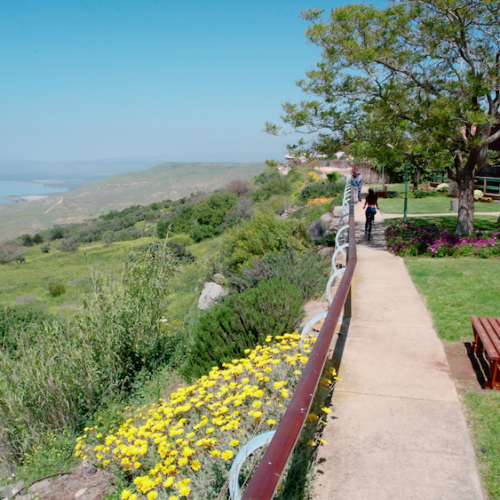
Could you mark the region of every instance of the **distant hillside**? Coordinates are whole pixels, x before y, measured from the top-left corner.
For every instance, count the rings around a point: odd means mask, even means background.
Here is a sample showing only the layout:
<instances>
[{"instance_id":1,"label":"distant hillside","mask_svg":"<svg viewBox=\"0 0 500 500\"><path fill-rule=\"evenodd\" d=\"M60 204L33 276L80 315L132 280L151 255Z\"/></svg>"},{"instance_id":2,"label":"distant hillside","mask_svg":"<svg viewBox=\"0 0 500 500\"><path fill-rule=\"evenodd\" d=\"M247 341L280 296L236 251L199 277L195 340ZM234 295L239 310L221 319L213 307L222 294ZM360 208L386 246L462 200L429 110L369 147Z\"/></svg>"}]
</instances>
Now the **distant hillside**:
<instances>
[{"instance_id":1,"label":"distant hillside","mask_svg":"<svg viewBox=\"0 0 500 500\"><path fill-rule=\"evenodd\" d=\"M262 171L267 165L260 163L167 163L157 165L147 170L116 175L104 180L67 192L50 196L37 201L0 205L0 242L27 232L32 233L56 224L65 224L82 221L89 217L94 217L112 210L120 210L133 204L147 204L167 199L174 200L198 191L211 191L223 186L232 179L253 177Z\"/></svg>"},{"instance_id":2,"label":"distant hillside","mask_svg":"<svg viewBox=\"0 0 500 500\"><path fill-rule=\"evenodd\" d=\"M0 180L9 181L31 182L35 180L57 180L57 186L61 185L69 189L75 189L84 185L126 172L144 170L150 168L164 159L156 157L157 158L122 158L84 161L48 162L0 159Z\"/></svg>"}]
</instances>

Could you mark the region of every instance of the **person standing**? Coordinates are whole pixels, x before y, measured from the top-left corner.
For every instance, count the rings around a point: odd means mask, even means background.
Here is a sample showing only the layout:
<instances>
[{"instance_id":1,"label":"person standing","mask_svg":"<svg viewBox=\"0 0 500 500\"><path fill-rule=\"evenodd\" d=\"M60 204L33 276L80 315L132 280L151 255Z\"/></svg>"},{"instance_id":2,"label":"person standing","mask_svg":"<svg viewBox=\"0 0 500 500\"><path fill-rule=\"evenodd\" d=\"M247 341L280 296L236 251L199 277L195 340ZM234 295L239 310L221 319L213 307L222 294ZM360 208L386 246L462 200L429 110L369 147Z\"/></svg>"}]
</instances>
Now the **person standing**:
<instances>
[{"instance_id":1,"label":"person standing","mask_svg":"<svg viewBox=\"0 0 500 500\"><path fill-rule=\"evenodd\" d=\"M357 178L357 173L353 173L351 180L351 196L355 203L357 203L359 198L359 182Z\"/></svg>"},{"instance_id":2,"label":"person standing","mask_svg":"<svg viewBox=\"0 0 500 500\"><path fill-rule=\"evenodd\" d=\"M357 175L358 185L359 183L358 190L358 201L362 201L361 193L362 191L363 179L361 171L358 171Z\"/></svg>"}]
</instances>

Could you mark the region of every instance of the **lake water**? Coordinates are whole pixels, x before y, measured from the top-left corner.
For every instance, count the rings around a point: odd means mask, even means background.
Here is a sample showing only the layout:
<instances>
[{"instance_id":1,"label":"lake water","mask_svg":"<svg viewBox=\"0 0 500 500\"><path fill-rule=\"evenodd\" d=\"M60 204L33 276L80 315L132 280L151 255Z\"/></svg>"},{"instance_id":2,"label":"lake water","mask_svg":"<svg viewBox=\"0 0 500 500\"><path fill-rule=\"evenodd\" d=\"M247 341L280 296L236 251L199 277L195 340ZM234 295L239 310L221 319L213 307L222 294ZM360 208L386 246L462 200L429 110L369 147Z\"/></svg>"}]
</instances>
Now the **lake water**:
<instances>
[{"instance_id":1,"label":"lake water","mask_svg":"<svg viewBox=\"0 0 500 500\"><path fill-rule=\"evenodd\" d=\"M52 187L36 183L32 183L9 181L0 181L0 203L10 203L10 200L2 199L6 196L36 195L48 195L66 191L68 189L61 187Z\"/></svg>"}]
</instances>

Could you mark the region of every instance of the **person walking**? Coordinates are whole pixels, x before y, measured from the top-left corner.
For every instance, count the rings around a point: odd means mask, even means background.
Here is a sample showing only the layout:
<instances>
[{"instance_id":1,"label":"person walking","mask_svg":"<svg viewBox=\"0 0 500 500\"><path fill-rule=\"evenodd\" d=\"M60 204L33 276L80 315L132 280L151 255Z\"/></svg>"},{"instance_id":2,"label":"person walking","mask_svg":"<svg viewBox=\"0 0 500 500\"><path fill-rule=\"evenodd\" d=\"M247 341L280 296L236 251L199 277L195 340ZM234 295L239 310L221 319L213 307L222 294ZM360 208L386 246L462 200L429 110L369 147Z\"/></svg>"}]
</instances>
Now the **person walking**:
<instances>
[{"instance_id":1,"label":"person walking","mask_svg":"<svg viewBox=\"0 0 500 500\"><path fill-rule=\"evenodd\" d=\"M361 171L358 171L357 175L358 185L359 183L358 192L359 197L358 199L361 203L362 199L361 194L362 191L363 179Z\"/></svg>"},{"instance_id":2,"label":"person walking","mask_svg":"<svg viewBox=\"0 0 500 500\"><path fill-rule=\"evenodd\" d=\"M365 233L367 233L368 227L368 223L370 216L373 222L377 209L379 209L378 204L378 198L373 189L369 189L369 191L364 203L363 209L367 208L365 214L366 219L365 224Z\"/></svg>"},{"instance_id":3,"label":"person walking","mask_svg":"<svg viewBox=\"0 0 500 500\"><path fill-rule=\"evenodd\" d=\"M353 173L351 180L351 194L352 198L356 204L359 200L359 182L357 178L357 173Z\"/></svg>"}]
</instances>

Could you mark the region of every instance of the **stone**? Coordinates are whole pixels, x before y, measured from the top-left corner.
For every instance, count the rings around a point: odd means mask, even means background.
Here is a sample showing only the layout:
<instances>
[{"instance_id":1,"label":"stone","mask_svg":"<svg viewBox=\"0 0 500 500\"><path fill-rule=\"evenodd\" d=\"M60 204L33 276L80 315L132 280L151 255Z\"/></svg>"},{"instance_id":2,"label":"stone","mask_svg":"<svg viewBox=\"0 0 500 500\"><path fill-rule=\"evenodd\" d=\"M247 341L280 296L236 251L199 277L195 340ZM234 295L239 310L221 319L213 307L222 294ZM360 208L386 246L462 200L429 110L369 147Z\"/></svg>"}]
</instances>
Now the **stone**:
<instances>
[{"instance_id":1,"label":"stone","mask_svg":"<svg viewBox=\"0 0 500 500\"><path fill-rule=\"evenodd\" d=\"M335 249L334 247L326 246L324 247L322 247L317 253L323 257L325 258L330 257L330 259L333 255Z\"/></svg>"},{"instance_id":2,"label":"stone","mask_svg":"<svg viewBox=\"0 0 500 500\"><path fill-rule=\"evenodd\" d=\"M333 217L331 213L328 212L321 215L320 220L322 225L325 229L329 227L333 219Z\"/></svg>"},{"instance_id":3,"label":"stone","mask_svg":"<svg viewBox=\"0 0 500 500\"><path fill-rule=\"evenodd\" d=\"M222 286L212 282L208 282L204 284L204 288L200 296L198 306L199 309L204 310L208 309L215 304L218 299L226 295L227 295L228 291L222 287Z\"/></svg>"},{"instance_id":4,"label":"stone","mask_svg":"<svg viewBox=\"0 0 500 500\"><path fill-rule=\"evenodd\" d=\"M51 488L51 483L50 479L46 479L44 480L36 483L31 486L28 491L31 493L40 493L40 494L47 490Z\"/></svg>"},{"instance_id":5,"label":"stone","mask_svg":"<svg viewBox=\"0 0 500 500\"><path fill-rule=\"evenodd\" d=\"M81 489L77 492L76 492L74 496L75 500L76 500L83 496L87 490L87 488L82 488L84 489Z\"/></svg>"},{"instance_id":6,"label":"stone","mask_svg":"<svg viewBox=\"0 0 500 500\"><path fill-rule=\"evenodd\" d=\"M215 275L214 273L213 279L212 277L214 283L220 284L220 282L225 280L225 278L222 274L218 273L216 273Z\"/></svg>"},{"instance_id":7,"label":"stone","mask_svg":"<svg viewBox=\"0 0 500 500\"><path fill-rule=\"evenodd\" d=\"M334 206L333 209L333 217L337 217L340 218L342 214L342 206Z\"/></svg>"},{"instance_id":8,"label":"stone","mask_svg":"<svg viewBox=\"0 0 500 500\"><path fill-rule=\"evenodd\" d=\"M23 481L20 481L16 483L12 485L12 484L5 487L0 488L0 493L6 500L10 500L14 498L14 497L18 498L19 497L18 493L25 488L25 485Z\"/></svg>"}]
</instances>

